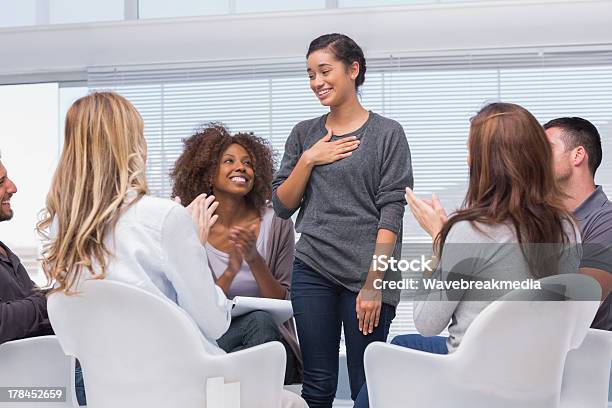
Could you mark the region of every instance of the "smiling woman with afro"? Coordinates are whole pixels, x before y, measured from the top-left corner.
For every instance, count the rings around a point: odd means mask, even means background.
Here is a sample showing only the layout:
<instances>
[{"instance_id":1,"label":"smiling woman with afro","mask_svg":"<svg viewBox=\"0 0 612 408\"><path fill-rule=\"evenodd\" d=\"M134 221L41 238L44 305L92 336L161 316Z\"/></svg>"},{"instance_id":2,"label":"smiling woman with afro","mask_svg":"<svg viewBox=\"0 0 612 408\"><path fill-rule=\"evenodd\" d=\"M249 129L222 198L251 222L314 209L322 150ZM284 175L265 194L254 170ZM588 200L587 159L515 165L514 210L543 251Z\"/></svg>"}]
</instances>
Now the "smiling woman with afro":
<instances>
[{"instance_id":1,"label":"smiling woman with afro","mask_svg":"<svg viewBox=\"0 0 612 408\"><path fill-rule=\"evenodd\" d=\"M217 220L210 229L206 249L209 264L218 285L228 297L243 296L289 299L295 240L292 221L277 217L269 204L274 166L274 155L267 141L250 133L238 133L233 135L222 125L214 123L202 128L184 141L184 151L176 162L171 174L174 183L172 196L179 197L182 204L186 206L202 194L213 195L219 204L216 210ZM216 343L227 352L237 351L271 341L279 341L285 346L287 357L285 384L301 382L302 368L301 355L291 320L283 325L277 325L268 312L258 310L233 319L229 329Z\"/></svg>"},{"instance_id":2,"label":"smiling woman with afro","mask_svg":"<svg viewBox=\"0 0 612 408\"><path fill-rule=\"evenodd\" d=\"M232 144L237 144L243 147L251 157L254 172L257 176L252 189L245 197L250 208L263 209L271 197L271 183L274 171L275 159L268 142L252 133L238 133L232 136L225 127L218 123L211 123L201 128L192 136L184 140L184 151L178 159L171 174L173 182L173 196L180 196L182 204L187 205L202 193L210 194L214 193L213 181L218 170L222 153Z\"/></svg>"}]
</instances>

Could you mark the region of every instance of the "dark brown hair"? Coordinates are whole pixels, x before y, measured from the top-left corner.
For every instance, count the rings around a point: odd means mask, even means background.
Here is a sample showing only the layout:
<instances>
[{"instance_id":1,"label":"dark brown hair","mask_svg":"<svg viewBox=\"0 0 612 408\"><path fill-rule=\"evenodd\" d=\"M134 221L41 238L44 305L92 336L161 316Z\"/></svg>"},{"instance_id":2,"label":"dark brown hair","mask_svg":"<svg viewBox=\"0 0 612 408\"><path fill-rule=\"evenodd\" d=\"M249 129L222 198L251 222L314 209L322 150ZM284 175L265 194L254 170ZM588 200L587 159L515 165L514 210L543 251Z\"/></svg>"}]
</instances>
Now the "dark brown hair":
<instances>
[{"instance_id":1,"label":"dark brown hair","mask_svg":"<svg viewBox=\"0 0 612 408\"><path fill-rule=\"evenodd\" d=\"M468 191L462 208L450 217L436 239L436 251L441 254L444 243L453 225L461 221L479 222L488 225L507 223L513 227L532 274L536 279L549 275L551 268L545 264L544 259L530 251L530 244L568 244L568 239L564 227L564 221L571 221L572 217L562 204L563 195L554 178L552 151L544 130L530 112L517 105L505 103L493 103L486 106L472 119L468 141L470 162Z\"/></svg>"},{"instance_id":2,"label":"dark brown hair","mask_svg":"<svg viewBox=\"0 0 612 408\"><path fill-rule=\"evenodd\" d=\"M254 176L254 186L245 198L250 207L261 210L266 206L266 202L271 199L271 185L275 164L275 158L268 141L251 133L239 133L232 135L222 124L212 123L201 128L192 136L184 140L184 151L177 160L173 169L170 174L173 181L173 188L172 197L179 196L183 205L187 206L201 193L212 193L214 180L218 171L221 156L231 144L237 144L243 147L249 154L253 163Z\"/></svg>"},{"instance_id":3,"label":"dark brown hair","mask_svg":"<svg viewBox=\"0 0 612 408\"><path fill-rule=\"evenodd\" d=\"M582 145L588 155L588 165L591 175L594 176L602 160L602 155L601 138L597 129L592 123L585 119L578 117L562 117L550 121L544 124L544 129L548 129L557 127L562 130L561 136L564 146L566 152Z\"/></svg>"},{"instance_id":4,"label":"dark brown hair","mask_svg":"<svg viewBox=\"0 0 612 408\"><path fill-rule=\"evenodd\" d=\"M313 52L323 49L329 49L339 61L342 61L347 68L351 66L353 62L357 62L359 66L359 71L355 81L355 88L357 89L365 82L366 62L363 51L359 45L352 39L344 34L333 33L319 36L310 43L306 56L307 59Z\"/></svg>"}]
</instances>

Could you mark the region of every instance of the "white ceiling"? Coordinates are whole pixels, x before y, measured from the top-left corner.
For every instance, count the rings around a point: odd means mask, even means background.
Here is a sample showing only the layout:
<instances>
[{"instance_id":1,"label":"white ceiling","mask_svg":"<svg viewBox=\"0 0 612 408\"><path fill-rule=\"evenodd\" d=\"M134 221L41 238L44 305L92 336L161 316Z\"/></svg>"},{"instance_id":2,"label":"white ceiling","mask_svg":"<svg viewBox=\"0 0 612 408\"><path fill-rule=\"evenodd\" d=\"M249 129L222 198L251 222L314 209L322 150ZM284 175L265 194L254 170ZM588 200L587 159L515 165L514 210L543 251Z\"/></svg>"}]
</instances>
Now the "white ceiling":
<instances>
[{"instance_id":1,"label":"white ceiling","mask_svg":"<svg viewBox=\"0 0 612 408\"><path fill-rule=\"evenodd\" d=\"M430 52L467 49L569 45L601 45L612 49L612 0L553 0L528 1L524 0L359 9L341 9L307 12L237 15L227 16L25 27L0 29L0 83L30 82L26 78L83 79L86 67L95 66L223 60L254 58L303 58L309 42L318 35L329 32L343 32L353 37L370 56L401 52Z\"/></svg>"}]
</instances>

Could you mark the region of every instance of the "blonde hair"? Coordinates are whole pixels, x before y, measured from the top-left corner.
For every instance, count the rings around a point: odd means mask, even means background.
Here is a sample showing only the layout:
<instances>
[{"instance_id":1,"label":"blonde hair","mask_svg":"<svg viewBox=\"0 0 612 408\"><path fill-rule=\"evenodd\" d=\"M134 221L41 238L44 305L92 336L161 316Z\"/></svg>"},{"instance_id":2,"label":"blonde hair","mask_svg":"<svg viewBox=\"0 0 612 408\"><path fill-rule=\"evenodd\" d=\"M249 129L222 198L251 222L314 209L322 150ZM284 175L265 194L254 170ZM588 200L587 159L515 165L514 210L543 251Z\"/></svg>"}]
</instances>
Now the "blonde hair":
<instances>
[{"instance_id":1,"label":"blonde hair","mask_svg":"<svg viewBox=\"0 0 612 408\"><path fill-rule=\"evenodd\" d=\"M67 112L63 150L48 193L42 219L37 225L37 230L46 240L42 254L42 266L49 282L55 282L55 290L72 294L84 268L93 273L93 264L99 268L96 278L103 279L106 274L107 257L111 254L102 241L107 232L112 229L123 211L147 193L145 173L146 153L146 144L143 134L143 122L141 116L130 102L114 92L95 92L76 101ZM136 192L134 200L127 200L129 191ZM51 227L53 234L48 234Z\"/></svg>"}]
</instances>

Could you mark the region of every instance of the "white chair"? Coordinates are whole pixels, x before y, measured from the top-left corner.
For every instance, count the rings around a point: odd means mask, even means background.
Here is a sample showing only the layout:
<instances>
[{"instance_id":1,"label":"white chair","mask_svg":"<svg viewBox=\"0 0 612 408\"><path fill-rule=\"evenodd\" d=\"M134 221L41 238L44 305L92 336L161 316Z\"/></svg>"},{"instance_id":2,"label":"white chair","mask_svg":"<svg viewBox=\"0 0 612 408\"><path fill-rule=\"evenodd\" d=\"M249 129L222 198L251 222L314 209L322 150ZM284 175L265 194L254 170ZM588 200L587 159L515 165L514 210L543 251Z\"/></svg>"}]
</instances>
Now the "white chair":
<instances>
[{"instance_id":1,"label":"white chair","mask_svg":"<svg viewBox=\"0 0 612 408\"><path fill-rule=\"evenodd\" d=\"M449 355L437 355L378 342L370 345L365 351L365 369L371 408L420 407L438 408L450 407L491 408L553 408L559 406L561 382L566 353L580 345L597 310L601 289L595 280L584 275L572 274L541 279L543 287L550 291L537 291L537 297L554 292L555 296L573 299L592 299L581 301L558 301L528 300L533 293L526 297L524 292L515 291L488 306L472 323L466 333L458 350Z\"/></svg>"},{"instance_id":2,"label":"white chair","mask_svg":"<svg viewBox=\"0 0 612 408\"><path fill-rule=\"evenodd\" d=\"M54 293L48 299L48 310L50 319L65 353L77 357L81 363L89 408L132 408L136 407L159 408L177 407L186 408L211 408L235 406L239 394L241 408L271 408L280 407L285 365L285 350L281 343L274 342L230 354L212 355L206 352L200 331L188 315L172 302L132 286L105 280L88 280L80 286L78 295L68 296L62 293ZM207 392L207 381L220 378L226 387ZM207 398L216 398L231 390L231 395L226 393L226 403L207 405Z\"/></svg>"},{"instance_id":3,"label":"white chair","mask_svg":"<svg viewBox=\"0 0 612 408\"><path fill-rule=\"evenodd\" d=\"M608 408L608 399L610 375L610 366L612 358L612 332L594 329L590 329L580 347L568 353L565 364L561 394L561 408Z\"/></svg>"},{"instance_id":4,"label":"white chair","mask_svg":"<svg viewBox=\"0 0 612 408\"><path fill-rule=\"evenodd\" d=\"M48 407L63 408L78 407L74 390L74 359L64 354L56 336L42 336L6 342L0 345L0 387L24 387L39 388L43 387L64 388L65 396L65 402L37 402L32 399L30 403L22 402L1 402L0 406L4 408Z\"/></svg>"}]
</instances>

